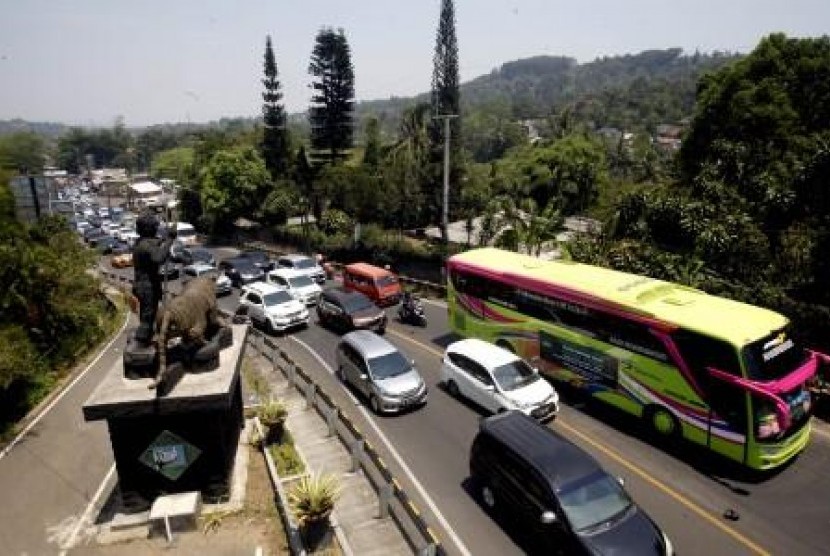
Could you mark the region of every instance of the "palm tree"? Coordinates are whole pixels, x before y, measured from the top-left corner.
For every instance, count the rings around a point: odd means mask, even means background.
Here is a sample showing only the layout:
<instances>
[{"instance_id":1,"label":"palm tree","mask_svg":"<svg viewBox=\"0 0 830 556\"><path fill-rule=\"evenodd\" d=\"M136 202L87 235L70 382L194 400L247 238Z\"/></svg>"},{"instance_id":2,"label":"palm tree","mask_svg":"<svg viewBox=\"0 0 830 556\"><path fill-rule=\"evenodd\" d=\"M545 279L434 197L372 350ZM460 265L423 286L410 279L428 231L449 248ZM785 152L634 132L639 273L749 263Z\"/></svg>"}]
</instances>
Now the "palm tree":
<instances>
[{"instance_id":1,"label":"palm tree","mask_svg":"<svg viewBox=\"0 0 830 556\"><path fill-rule=\"evenodd\" d=\"M501 197L491 204L490 209L496 208L500 209L496 214L496 228L500 230L511 229L516 243L516 248L520 251L524 248L525 252L532 255L539 256L545 244L555 239L557 233L562 230L564 219L556 202L552 199L543 209L539 210L538 205L530 198L524 199L517 203L512 197Z\"/></svg>"},{"instance_id":2,"label":"palm tree","mask_svg":"<svg viewBox=\"0 0 830 556\"><path fill-rule=\"evenodd\" d=\"M401 230L405 227L407 214L416 216L420 213L422 201L422 186L426 178L425 170L429 152L428 121L429 104L421 103L405 111L401 122L398 141L392 146L387 155L387 163L391 172L397 175L393 182L398 184L396 217Z\"/></svg>"}]
</instances>

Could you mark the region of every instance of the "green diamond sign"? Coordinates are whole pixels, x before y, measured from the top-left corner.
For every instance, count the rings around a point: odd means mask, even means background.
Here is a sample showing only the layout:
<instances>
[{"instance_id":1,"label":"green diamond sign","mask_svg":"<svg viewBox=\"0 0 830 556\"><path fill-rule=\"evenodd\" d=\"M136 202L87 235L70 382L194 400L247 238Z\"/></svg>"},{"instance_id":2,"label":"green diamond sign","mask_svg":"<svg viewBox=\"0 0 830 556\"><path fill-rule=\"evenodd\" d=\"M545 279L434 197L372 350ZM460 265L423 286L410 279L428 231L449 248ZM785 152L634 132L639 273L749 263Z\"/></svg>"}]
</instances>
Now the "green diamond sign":
<instances>
[{"instance_id":1,"label":"green diamond sign","mask_svg":"<svg viewBox=\"0 0 830 556\"><path fill-rule=\"evenodd\" d=\"M152 442L139 458L141 462L173 481L177 480L200 455L201 450L172 433L165 430Z\"/></svg>"}]
</instances>

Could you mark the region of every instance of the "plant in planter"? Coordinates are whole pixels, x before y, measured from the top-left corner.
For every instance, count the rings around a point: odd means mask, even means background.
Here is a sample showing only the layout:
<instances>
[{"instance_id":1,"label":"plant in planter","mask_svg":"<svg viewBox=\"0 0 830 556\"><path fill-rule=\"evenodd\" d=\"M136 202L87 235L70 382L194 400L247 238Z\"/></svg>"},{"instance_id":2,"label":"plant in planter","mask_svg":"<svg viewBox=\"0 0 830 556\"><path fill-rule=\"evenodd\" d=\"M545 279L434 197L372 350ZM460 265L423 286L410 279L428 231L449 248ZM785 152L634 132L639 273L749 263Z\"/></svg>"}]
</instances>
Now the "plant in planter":
<instances>
[{"instance_id":1,"label":"plant in planter","mask_svg":"<svg viewBox=\"0 0 830 556\"><path fill-rule=\"evenodd\" d=\"M329 541L331 534L329 519L335 503L340 495L340 486L336 477L329 474L304 476L291 490L288 496L289 504L298 522L301 536L307 549L312 550Z\"/></svg>"},{"instance_id":2,"label":"plant in planter","mask_svg":"<svg viewBox=\"0 0 830 556\"><path fill-rule=\"evenodd\" d=\"M283 402L276 400L269 400L261 405L258 410L257 415L261 423L265 429L265 439L266 443L276 443L280 441L284 430L284 426L287 416L287 408Z\"/></svg>"}]
</instances>

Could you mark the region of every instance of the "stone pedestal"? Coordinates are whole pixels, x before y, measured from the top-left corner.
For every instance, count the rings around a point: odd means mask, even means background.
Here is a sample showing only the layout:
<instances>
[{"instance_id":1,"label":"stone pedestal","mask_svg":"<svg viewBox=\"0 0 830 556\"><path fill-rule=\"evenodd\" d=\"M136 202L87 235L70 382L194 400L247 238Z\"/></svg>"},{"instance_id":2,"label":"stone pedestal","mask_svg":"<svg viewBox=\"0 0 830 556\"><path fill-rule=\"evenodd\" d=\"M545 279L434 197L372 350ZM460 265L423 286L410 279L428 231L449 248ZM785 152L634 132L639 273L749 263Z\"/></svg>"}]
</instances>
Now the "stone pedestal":
<instances>
[{"instance_id":1,"label":"stone pedestal","mask_svg":"<svg viewBox=\"0 0 830 556\"><path fill-rule=\"evenodd\" d=\"M101 383L83 406L84 420L107 420L123 503L127 511L146 510L158 495L199 491L207 503L216 502L229 494L231 473L240 432L244 425L240 373L247 326L232 325L232 345L220 351L218 369L197 374L185 373L170 391L162 395L148 387L151 378L125 379L121 361L114 364Z\"/></svg>"}]
</instances>

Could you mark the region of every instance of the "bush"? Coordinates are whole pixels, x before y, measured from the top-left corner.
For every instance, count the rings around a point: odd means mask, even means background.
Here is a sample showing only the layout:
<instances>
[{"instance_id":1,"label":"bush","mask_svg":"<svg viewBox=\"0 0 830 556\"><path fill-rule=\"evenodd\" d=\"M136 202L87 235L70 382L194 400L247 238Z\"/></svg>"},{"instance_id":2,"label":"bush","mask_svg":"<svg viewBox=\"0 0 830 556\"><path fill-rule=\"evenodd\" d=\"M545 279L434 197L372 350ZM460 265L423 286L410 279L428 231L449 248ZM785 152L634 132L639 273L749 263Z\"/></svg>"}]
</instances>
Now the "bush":
<instances>
[{"instance_id":1,"label":"bush","mask_svg":"<svg viewBox=\"0 0 830 556\"><path fill-rule=\"evenodd\" d=\"M307 527L327 520L340 494L340 487L339 482L335 476L328 474L312 475L303 477L291 490L288 495L289 502L300 527Z\"/></svg>"},{"instance_id":2,"label":"bush","mask_svg":"<svg viewBox=\"0 0 830 556\"><path fill-rule=\"evenodd\" d=\"M293 437L288 431L284 431L279 443L270 445L268 449L274 461L278 475L282 477L297 475L305 471L305 466L294 445Z\"/></svg>"}]
</instances>

